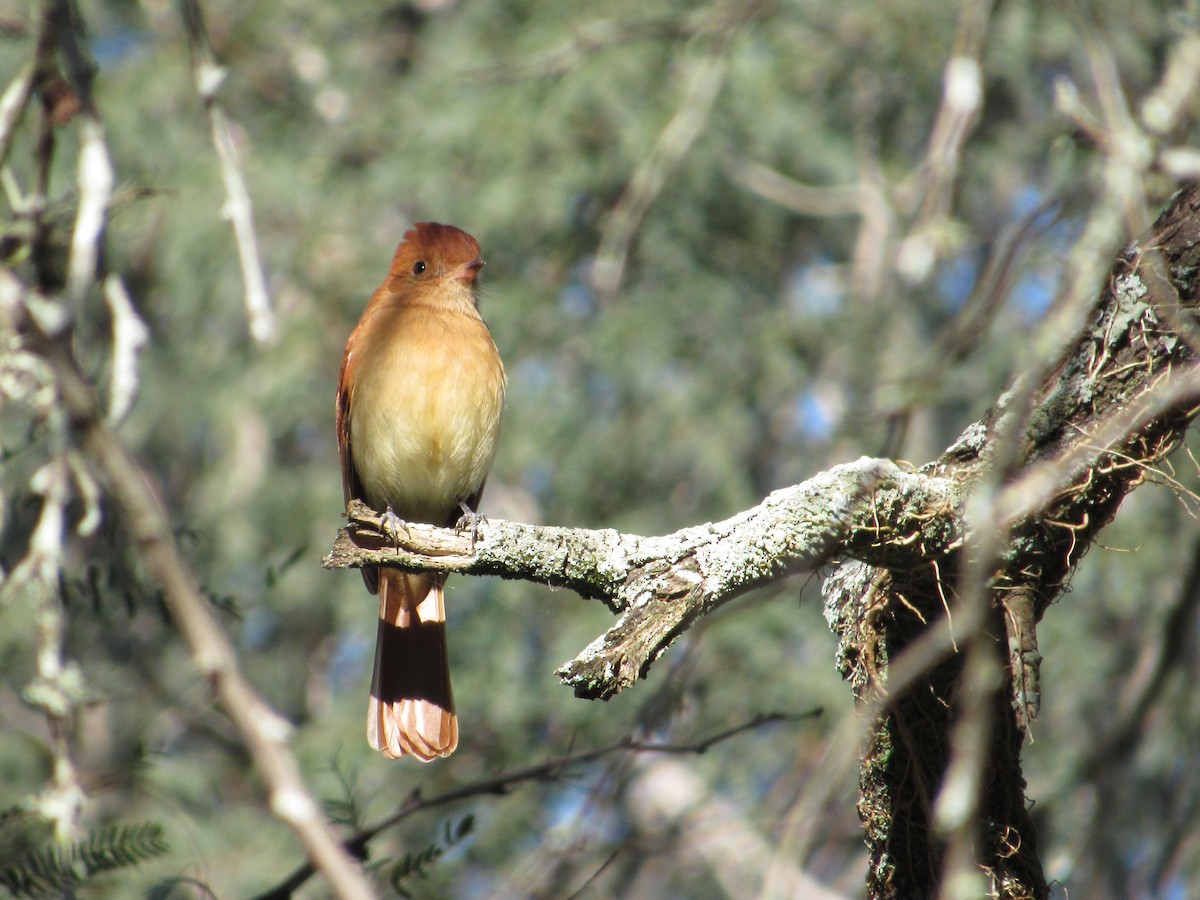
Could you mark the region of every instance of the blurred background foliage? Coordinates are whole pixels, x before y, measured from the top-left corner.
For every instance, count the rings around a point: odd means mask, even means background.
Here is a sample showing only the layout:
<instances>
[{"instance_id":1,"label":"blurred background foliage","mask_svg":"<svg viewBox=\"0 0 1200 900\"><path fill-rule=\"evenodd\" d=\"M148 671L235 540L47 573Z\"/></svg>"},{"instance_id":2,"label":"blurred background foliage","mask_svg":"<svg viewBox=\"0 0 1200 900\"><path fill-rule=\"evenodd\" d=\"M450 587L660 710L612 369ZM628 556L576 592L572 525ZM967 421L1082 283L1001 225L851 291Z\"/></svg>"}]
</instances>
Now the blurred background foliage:
<instances>
[{"instance_id":1,"label":"blurred background foliage","mask_svg":"<svg viewBox=\"0 0 1200 900\"><path fill-rule=\"evenodd\" d=\"M824 715L744 733L682 762L773 854L789 855L788 820L850 699L837 677L815 578L795 577L726 608L673 647L641 685L605 705L575 700L552 673L611 621L601 606L530 584L452 578L447 603L463 744L453 758L427 766L386 761L366 748L363 724L376 610L357 577L319 568L342 512L332 400L343 344L406 226L424 218L455 223L478 236L487 257L482 308L508 366L510 389L502 445L482 510L495 517L656 533L736 513L768 492L865 453L927 461L998 396L1061 284L1063 252L1095 181L1097 154L1052 107L1056 79L1092 83L1080 33L1094 28L1131 99L1154 86L1170 41L1195 23L1191 10L1172 2L996 3L983 40L983 113L968 141L932 272L915 282L896 273L896 243L919 213L921 168L959 26L957 7L934 0L734 0L709 4L520 0L329 3L318 0L208 1L204 6L250 191L281 335L265 349L248 339L235 246L222 213L224 194L177 7L166 0L80 0L121 199L108 227L105 265L123 276L152 333L135 409L121 430L162 491L185 551L238 643L250 678L297 727L296 747L310 782L340 816L374 823L418 789L426 797L509 768L632 735L692 741L768 711ZM1200 889L1194 633L1132 750L1088 766L1093 742L1142 647L1157 638L1195 544L1195 521L1169 489L1140 490L1108 534L1115 551L1093 552L1043 629L1044 705L1026 761L1048 872L1076 895L1182 896ZM303 860L292 834L268 814L245 752L188 660L120 523L109 517L95 538L74 540L63 594L70 616L68 656L80 664L93 698L70 740L89 792L88 823L161 822L169 853L90 882L94 896L131 896L171 878L198 879L223 898L265 890ZM419 815L371 844L385 884L393 861L444 840L443 827L474 815L473 832L403 886L419 896L569 896L595 876L581 896L712 896L717 887L686 823L647 826L641 778L658 760L614 755L551 780ZM720 91L701 130L636 228L620 289L606 295L590 279L608 217L681 104L697 64L722 60ZM11 599L0 612L0 808L14 808L50 778L45 722L21 701L36 643L31 611ZM805 215L762 194L746 175L757 165L821 188L875 179L891 204L883 242L865 246L879 279L866 290L851 271L862 222L857 214ZM1 566L20 558L38 507L28 485L40 431L19 408L0 411ZM809 872L852 897L861 891L863 859L850 782L821 825ZM945 350L992 250L1024 227L997 309L953 355ZM32 55L32 14L23 0L0 1L0 79L6 83ZM78 325L77 352L99 381L106 374L109 318L95 297ZM70 210L77 144L69 127L60 130L50 200ZM33 179L34 129L26 125L8 162L17 184ZM0 842L0 867L38 839L23 824ZM1147 185L1155 205L1172 190L1166 181ZM1186 456L1176 477L1196 481Z\"/></svg>"}]
</instances>

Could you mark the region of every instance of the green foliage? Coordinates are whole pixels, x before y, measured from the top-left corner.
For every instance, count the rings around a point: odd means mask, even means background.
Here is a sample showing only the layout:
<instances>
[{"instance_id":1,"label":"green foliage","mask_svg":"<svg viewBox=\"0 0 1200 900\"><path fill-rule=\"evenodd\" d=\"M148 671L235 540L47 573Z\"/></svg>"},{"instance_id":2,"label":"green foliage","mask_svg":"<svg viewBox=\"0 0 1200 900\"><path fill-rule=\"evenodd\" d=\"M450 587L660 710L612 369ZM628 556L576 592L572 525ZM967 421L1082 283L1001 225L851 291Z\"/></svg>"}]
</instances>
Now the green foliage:
<instances>
[{"instance_id":1,"label":"green foliage","mask_svg":"<svg viewBox=\"0 0 1200 900\"><path fill-rule=\"evenodd\" d=\"M323 806L330 821L357 830L364 825L363 799L358 783L357 773L346 769L336 755L329 764L329 770L335 777L339 791L338 796L325 798Z\"/></svg>"},{"instance_id":2,"label":"green foliage","mask_svg":"<svg viewBox=\"0 0 1200 900\"><path fill-rule=\"evenodd\" d=\"M0 869L0 886L16 897L72 896L94 876L135 866L166 854L169 850L162 827L156 823L143 823L136 825L109 825L93 831L83 840L67 845L50 845L31 851Z\"/></svg>"},{"instance_id":3,"label":"green foliage","mask_svg":"<svg viewBox=\"0 0 1200 900\"><path fill-rule=\"evenodd\" d=\"M388 876L389 884L396 893L405 897L412 897L413 893L405 885L404 881L414 875L428 879L429 868L451 848L473 833L475 823L474 816L468 814L452 826L449 821L444 823L442 841L428 845L418 853L409 852L399 861L391 865Z\"/></svg>"}]
</instances>

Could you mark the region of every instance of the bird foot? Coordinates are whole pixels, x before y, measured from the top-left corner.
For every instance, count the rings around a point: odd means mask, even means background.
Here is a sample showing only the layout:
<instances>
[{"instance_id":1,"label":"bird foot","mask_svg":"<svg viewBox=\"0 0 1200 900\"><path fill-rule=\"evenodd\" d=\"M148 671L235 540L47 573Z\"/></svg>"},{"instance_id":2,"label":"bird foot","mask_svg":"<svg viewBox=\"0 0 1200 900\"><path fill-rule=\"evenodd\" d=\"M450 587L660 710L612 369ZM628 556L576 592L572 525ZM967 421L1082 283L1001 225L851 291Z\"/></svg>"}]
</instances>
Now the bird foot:
<instances>
[{"instance_id":1,"label":"bird foot","mask_svg":"<svg viewBox=\"0 0 1200 900\"><path fill-rule=\"evenodd\" d=\"M464 512L457 522L455 527L457 531L461 532L470 529L471 538L470 545L471 552L474 553L476 541L478 537L480 522L486 522L486 517L470 509L465 502L460 502L459 507Z\"/></svg>"},{"instance_id":2,"label":"bird foot","mask_svg":"<svg viewBox=\"0 0 1200 900\"><path fill-rule=\"evenodd\" d=\"M393 544L393 549L398 550L400 543L400 536L402 531L407 535L407 529L402 521L395 513L389 503L381 517L381 524L384 534L392 540Z\"/></svg>"}]
</instances>

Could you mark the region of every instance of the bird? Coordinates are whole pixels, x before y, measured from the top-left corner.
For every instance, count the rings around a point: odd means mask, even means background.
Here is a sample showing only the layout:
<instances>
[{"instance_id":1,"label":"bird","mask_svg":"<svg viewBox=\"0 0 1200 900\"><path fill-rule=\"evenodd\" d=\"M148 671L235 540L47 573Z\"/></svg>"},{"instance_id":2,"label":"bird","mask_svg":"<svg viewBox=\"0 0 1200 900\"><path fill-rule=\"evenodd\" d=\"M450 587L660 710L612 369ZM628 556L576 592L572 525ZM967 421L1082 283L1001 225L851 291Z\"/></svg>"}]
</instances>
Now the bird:
<instances>
[{"instance_id":1,"label":"bird","mask_svg":"<svg viewBox=\"0 0 1200 900\"><path fill-rule=\"evenodd\" d=\"M345 500L357 499L404 520L452 528L465 519L477 527L476 510L498 447L506 386L505 372L497 347L478 309L478 276L484 262L477 239L455 226L420 221L403 235L383 284L373 293L345 348L337 387L336 426ZM415 573L384 566L361 569L368 590L379 595L379 619L367 724L368 744L392 760L408 755L425 762L452 754L459 742L447 651L444 593L445 573Z\"/></svg>"}]
</instances>

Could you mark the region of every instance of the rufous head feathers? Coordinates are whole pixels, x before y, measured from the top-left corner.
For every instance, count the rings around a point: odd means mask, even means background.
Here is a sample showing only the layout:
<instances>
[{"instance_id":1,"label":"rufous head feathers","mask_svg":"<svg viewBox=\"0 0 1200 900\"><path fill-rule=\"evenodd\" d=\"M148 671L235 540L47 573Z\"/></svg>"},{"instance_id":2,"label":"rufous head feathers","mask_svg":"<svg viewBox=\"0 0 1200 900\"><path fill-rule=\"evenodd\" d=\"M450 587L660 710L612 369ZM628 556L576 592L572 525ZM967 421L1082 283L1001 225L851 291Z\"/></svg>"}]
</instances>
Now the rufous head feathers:
<instances>
[{"instance_id":1,"label":"rufous head feathers","mask_svg":"<svg viewBox=\"0 0 1200 900\"><path fill-rule=\"evenodd\" d=\"M397 280L434 281L449 277L472 284L484 262L480 254L480 246L473 236L456 227L432 222L421 222L405 233L391 264L390 277Z\"/></svg>"}]
</instances>

